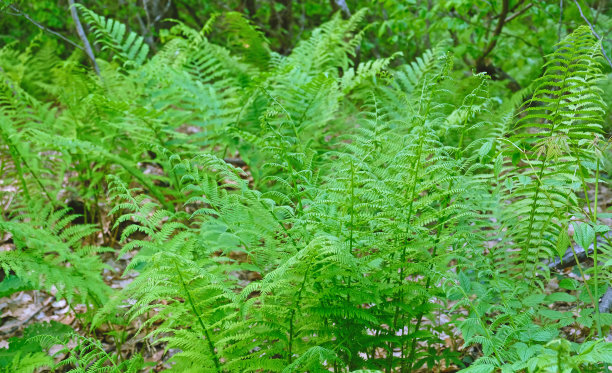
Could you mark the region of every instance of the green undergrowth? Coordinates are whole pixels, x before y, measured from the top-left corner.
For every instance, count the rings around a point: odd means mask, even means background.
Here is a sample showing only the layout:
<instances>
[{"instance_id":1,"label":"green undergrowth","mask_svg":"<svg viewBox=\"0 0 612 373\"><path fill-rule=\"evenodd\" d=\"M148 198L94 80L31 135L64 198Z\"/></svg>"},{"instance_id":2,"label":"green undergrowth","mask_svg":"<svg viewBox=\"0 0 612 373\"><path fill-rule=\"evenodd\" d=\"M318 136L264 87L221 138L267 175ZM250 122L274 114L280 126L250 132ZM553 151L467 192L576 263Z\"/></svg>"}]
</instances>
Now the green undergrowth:
<instances>
[{"instance_id":1,"label":"green undergrowth","mask_svg":"<svg viewBox=\"0 0 612 373\"><path fill-rule=\"evenodd\" d=\"M79 49L65 59L56 55L54 43L37 37L25 49L11 44L0 49L0 244L0 265L6 277L0 284L0 296L31 289L56 293L71 305L85 304L78 331L59 324L32 324L0 354L0 368L9 373L39 369L78 372L137 372L146 368L145 349L128 356L120 348L131 338L175 352L165 366L172 372L415 372L453 366L466 372L602 372L612 361L612 344L607 342L612 314L599 312L598 302L610 284L612 258L605 220L610 214L596 209L606 178L606 142L602 129L605 108L599 43L584 26L560 41L531 86L502 100L491 94L491 81L486 74L467 75L452 66L455 59L445 42L437 45L409 64L393 64L396 55L355 64L366 10L344 20L338 14L315 30L286 56L272 51L264 34L236 12L210 22L199 31L180 23L165 31L165 44L153 54L141 38L120 23L78 7L98 44L100 76L84 65ZM593 247L591 264L572 276L549 269L547 263L564 254L569 247ZM139 274L124 289L113 289L102 280L108 257L130 259L124 274ZM228 31L227 44L213 43L207 36L221 21Z\"/></svg>"}]
</instances>

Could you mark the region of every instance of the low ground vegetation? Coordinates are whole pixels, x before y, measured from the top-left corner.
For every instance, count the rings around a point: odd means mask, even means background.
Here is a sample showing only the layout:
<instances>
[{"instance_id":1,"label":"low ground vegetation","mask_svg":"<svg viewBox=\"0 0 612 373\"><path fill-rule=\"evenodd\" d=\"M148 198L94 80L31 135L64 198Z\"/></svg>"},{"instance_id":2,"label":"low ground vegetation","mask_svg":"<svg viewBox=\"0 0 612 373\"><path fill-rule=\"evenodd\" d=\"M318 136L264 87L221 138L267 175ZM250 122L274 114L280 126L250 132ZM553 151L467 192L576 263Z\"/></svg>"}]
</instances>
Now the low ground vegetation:
<instances>
[{"instance_id":1,"label":"low ground vegetation","mask_svg":"<svg viewBox=\"0 0 612 373\"><path fill-rule=\"evenodd\" d=\"M530 84L509 89L501 77L460 67L452 40L438 40L412 59L399 52L380 57L359 55L369 11L339 12L303 37L296 46L278 51L261 29L239 12L215 15L200 29L178 21L162 32L163 39L153 52L146 40L116 21L77 4L76 9L96 42L98 74L89 65L83 52L59 53L54 40L39 35L25 48L9 44L0 49L0 296L5 296L2 331L7 337L0 353L0 368L7 372L57 371L84 372L320 372L604 372L612 362L609 295L612 259L610 244L608 117L610 75L601 42L586 25L565 34L538 65ZM11 308L17 302L28 303L28 318Z\"/></svg>"}]
</instances>

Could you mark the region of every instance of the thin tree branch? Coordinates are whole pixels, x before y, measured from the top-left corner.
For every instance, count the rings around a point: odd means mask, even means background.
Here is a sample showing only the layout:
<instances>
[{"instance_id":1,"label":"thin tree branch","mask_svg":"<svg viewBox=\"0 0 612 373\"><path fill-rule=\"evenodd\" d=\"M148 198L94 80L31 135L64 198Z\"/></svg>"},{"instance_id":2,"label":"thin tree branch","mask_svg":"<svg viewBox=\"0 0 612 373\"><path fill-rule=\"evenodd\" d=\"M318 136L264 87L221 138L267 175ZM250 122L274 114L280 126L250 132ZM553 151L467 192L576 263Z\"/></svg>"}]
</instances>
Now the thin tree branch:
<instances>
[{"instance_id":1,"label":"thin tree branch","mask_svg":"<svg viewBox=\"0 0 612 373\"><path fill-rule=\"evenodd\" d=\"M153 21L153 25L154 24L161 20L162 18L167 12L169 10L172 3L172 0L169 0L163 10L157 15Z\"/></svg>"},{"instance_id":2,"label":"thin tree branch","mask_svg":"<svg viewBox=\"0 0 612 373\"><path fill-rule=\"evenodd\" d=\"M593 244L589 247L588 251L577 245L572 248L568 248L565 254L560 258L557 259L547 264L550 269L559 271L573 266L579 263L581 263L589 259L594 250Z\"/></svg>"},{"instance_id":3,"label":"thin tree branch","mask_svg":"<svg viewBox=\"0 0 612 373\"><path fill-rule=\"evenodd\" d=\"M563 0L560 0L560 13L558 27L558 42L562 41L561 40L562 35L562 31L563 17L564 9L563 4L564 6Z\"/></svg>"},{"instance_id":4,"label":"thin tree branch","mask_svg":"<svg viewBox=\"0 0 612 373\"><path fill-rule=\"evenodd\" d=\"M14 12L14 15L23 17L31 23L42 30L51 34L63 40L73 46L79 49L83 50L83 47L82 47L66 37L57 32L50 29L34 20L27 14L11 4L9 7Z\"/></svg>"},{"instance_id":5,"label":"thin tree branch","mask_svg":"<svg viewBox=\"0 0 612 373\"><path fill-rule=\"evenodd\" d=\"M485 57L493 50L496 45L499 36L504 26L506 19L506 17L509 11L509 0L503 0L502 5L502 10L498 18L499 19L493 34L492 38L480 57L479 56L478 61L482 63Z\"/></svg>"},{"instance_id":6,"label":"thin tree branch","mask_svg":"<svg viewBox=\"0 0 612 373\"><path fill-rule=\"evenodd\" d=\"M531 3L529 4L519 11L510 16L505 19L505 23L508 23L514 19L518 17L524 13L533 6L533 3Z\"/></svg>"},{"instance_id":7,"label":"thin tree branch","mask_svg":"<svg viewBox=\"0 0 612 373\"><path fill-rule=\"evenodd\" d=\"M587 23L591 30L593 35L601 42L602 40L601 36L595 31L594 27L589 21L584 14L577 0L574 0L574 2L578 8L579 11L583 20ZM612 66L612 62L608 56L607 55L603 47L603 44L601 44L601 50L603 55L607 61L610 66L611 68Z\"/></svg>"},{"instance_id":8,"label":"thin tree branch","mask_svg":"<svg viewBox=\"0 0 612 373\"><path fill-rule=\"evenodd\" d=\"M72 17L76 27L77 33L84 45L85 51L88 56L97 75L100 76L100 71L96 61L95 56L91 47L79 18L77 10L75 6L74 0L69 0L69 5Z\"/></svg>"},{"instance_id":9,"label":"thin tree branch","mask_svg":"<svg viewBox=\"0 0 612 373\"><path fill-rule=\"evenodd\" d=\"M517 2L510 10L510 12L513 12L523 4L525 0L521 0ZM530 5L532 5L531 3Z\"/></svg>"}]
</instances>

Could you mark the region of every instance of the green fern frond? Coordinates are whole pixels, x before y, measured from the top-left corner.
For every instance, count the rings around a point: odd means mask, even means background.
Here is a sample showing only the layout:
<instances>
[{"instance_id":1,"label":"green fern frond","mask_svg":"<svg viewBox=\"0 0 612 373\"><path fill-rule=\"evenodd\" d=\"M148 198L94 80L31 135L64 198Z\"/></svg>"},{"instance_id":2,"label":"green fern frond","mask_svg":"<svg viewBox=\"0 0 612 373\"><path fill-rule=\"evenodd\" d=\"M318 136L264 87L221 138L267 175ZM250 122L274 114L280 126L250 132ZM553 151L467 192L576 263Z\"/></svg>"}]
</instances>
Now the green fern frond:
<instances>
[{"instance_id":1,"label":"green fern frond","mask_svg":"<svg viewBox=\"0 0 612 373\"><path fill-rule=\"evenodd\" d=\"M85 19L93 30L93 32L97 39L97 42L103 44L103 49L108 49L115 53L117 58L127 67L136 67L140 66L146 61L149 51L149 47L142 37L133 32L127 32L126 26L122 23L112 19L99 15L80 4L75 5L83 14Z\"/></svg>"},{"instance_id":2,"label":"green fern frond","mask_svg":"<svg viewBox=\"0 0 612 373\"><path fill-rule=\"evenodd\" d=\"M515 187L508 194L513 203L506 209L512 240L521 251L517 261L522 264L521 276L534 277L538 263L553 256L561 228L566 225L566 212L580 210L575 193L585 166L594 157L593 148L587 145L600 138L603 105L596 82L602 77L596 59L600 52L587 27L581 27L558 44L557 49L550 57L544 76L538 80L534 95L528 102L517 123L517 134L510 140L513 145L508 147L508 152L514 153L513 158L517 171L506 176L507 184Z\"/></svg>"}]
</instances>

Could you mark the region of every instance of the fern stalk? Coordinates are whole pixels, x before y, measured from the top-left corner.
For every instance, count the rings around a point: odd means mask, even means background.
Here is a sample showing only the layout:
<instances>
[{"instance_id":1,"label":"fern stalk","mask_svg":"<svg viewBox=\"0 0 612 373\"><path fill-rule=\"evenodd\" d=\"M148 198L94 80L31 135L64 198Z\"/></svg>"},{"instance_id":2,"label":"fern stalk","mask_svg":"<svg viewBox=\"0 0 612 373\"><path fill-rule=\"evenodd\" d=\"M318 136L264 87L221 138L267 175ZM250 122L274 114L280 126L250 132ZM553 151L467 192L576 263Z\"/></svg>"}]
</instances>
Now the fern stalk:
<instances>
[{"instance_id":1,"label":"fern stalk","mask_svg":"<svg viewBox=\"0 0 612 373\"><path fill-rule=\"evenodd\" d=\"M2 137L9 148L14 163L17 170L18 176L22 185L25 195L27 203L30 201L30 194L28 189L27 184L23 175L23 171L19 159L20 158L18 154L16 154L16 150L6 134L2 131L1 131ZM1 130L1 126L0 129Z\"/></svg>"},{"instance_id":2,"label":"fern stalk","mask_svg":"<svg viewBox=\"0 0 612 373\"><path fill-rule=\"evenodd\" d=\"M533 225L537 208L537 204L542 185L542 179L547 162L549 157L548 158L549 145L546 145L545 157L543 161L541 161L540 167L536 181L536 189L531 208L528 228L527 231L527 241L523 249L523 252L525 256L523 263L523 276L526 271L527 260L529 248L531 241ZM556 127L556 123L555 119L557 119L559 115L559 108L563 95L560 94L557 98L555 105L554 115L552 118L552 125L548 135L548 137L553 137ZM567 80L570 69L568 68L564 73L563 80L559 91L564 92L567 85ZM535 276L532 276L532 283ZM538 264L534 263L534 267ZM538 246L538 252L540 250Z\"/></svg>"},{"instance_id":3,"label":"fern stalk","mask_svg":"<svg viewBox=\"0 0 612 373\"><path fill-rule=\"evenodd\" d=\"M311 263L307 266L302 282L298 291L297 296L294 307L291 312L289 323L290 327L289 328L289 338L288 357L288 361L290 365L292 362L293 356L294 321L295 315L301 301L301 296L307 280L308 272L309 272Z\"/></svg>"},{"instance_id":4,"label":"fern stalk","mask_svg":"<svg viewBox=\"0 0 612 373\"><path fill-rule=\"evenodd\" d=\"M418 175L420 171L423 146L425 140L424 129L424 119L421 124L419 140L413 172L412 174L413 178L412 184L410 186L410 196L409 209L406 221L407 227L408 231L411 221L414 207L414 203L416 196L416 188L418 180ZM408 236L409 232L406 232L406 238L402 250L402 258L401 256L402 265L397 285L401 287L404 281L404 269L403 264L406 259L406 253L407 247L410 241ZM394 318L394 331L397 327L397 320L399 316L399 304L396 308ZM402 340L401 347L401 354L402 358L405 356L404 351L404 343ZM399 297L400 304L403 303L404 295L402 290ZM428 101L425 115L429 114L430 102ZM405 364L402 359L402 372L405 368ZM406 197L408 193L408 188L406 192ZM392 363L390 359L389 364Z\"/></svg>"},{"instance_id":5,"label":"fern stalk","mask_svg":"<svg viewBox=\"0 0 612 373\"><path fill-rule=\"evenodd\" d=\"M599 276L598 269L599 271L598 256L598 252L597 233L594 239L594 249L593 253L594 267L594 305L596 316L596 320L595 320L599 338L603 337L601 326L601 317L599 307ZM592 221L595 225L597 221L598 192L600 167L599 164L600 160L597 157L596 162L595 188L594 201L594 205L592 217ZM588 254L588 247L584 249ZM588 283L587 286L588 289Z\"/></svg>"},{"instance_id":6,"label":"fern stalk","mask_svg":"<svg viewBox=\"0 0 612 373\"><path fill-rule=\"evenodd\" d=\"M436 244L433 249L431 254L432 259L436 257L438 246L439 241L443 230L444 230L447 219L445 215L438 220L438 225L439 227L436 234ZM413 369L413 363L414 355L416 352L416 338L413 338L408 358L410 365L408 372L411 373ZM421 311L417 319L417 322L414 329L414 334L419 330L423 320L424 312ZM443 211L447 208L450 203L450 196L447 196L444 201L442 206L440 210ZM431 276L428 276L425 286L425 290L427 291L431 285ZM451 183L448 189L452 190L455 181L451 181ZM420 307L423 307L428 300L422 300Z\"/></svg>"},{"instance_id":7,"label":"fern stalk","mask_svg":"<svg viewBox=\"0 0 612 373\"><path fill-rule=\"evenodd\" d=\"M30 194L27 187L23 174L22 164L27 168L45 196L51 205L55 207L56 205L55 201L51 197L39 178L34 171L28 164L26 160L21 153L17 147L13 143L10 139L8 135L2 130L2 136L4 140L7 144L13 156L13 160L15 163L22 184L28 201L30 200Z\"/></svg>"},{"instance_id":8,"label":"fern stalk","mask_svg":"<svg viewBox=\"0 0 612 373\"><path fill-rule=\"evenodd\" d=\"M190 292L187 287L177 263L175 259L174 261L175 267L177 272L183 288L188 298L192 310L196 316L201 327L204 333L205 339L206 337L208 347L214 363L217 373L221 373L222 372L219 359L217 355L211 338L208 329L202 319L200 314L196 308Z\"/></svg>"}]
</instances>

